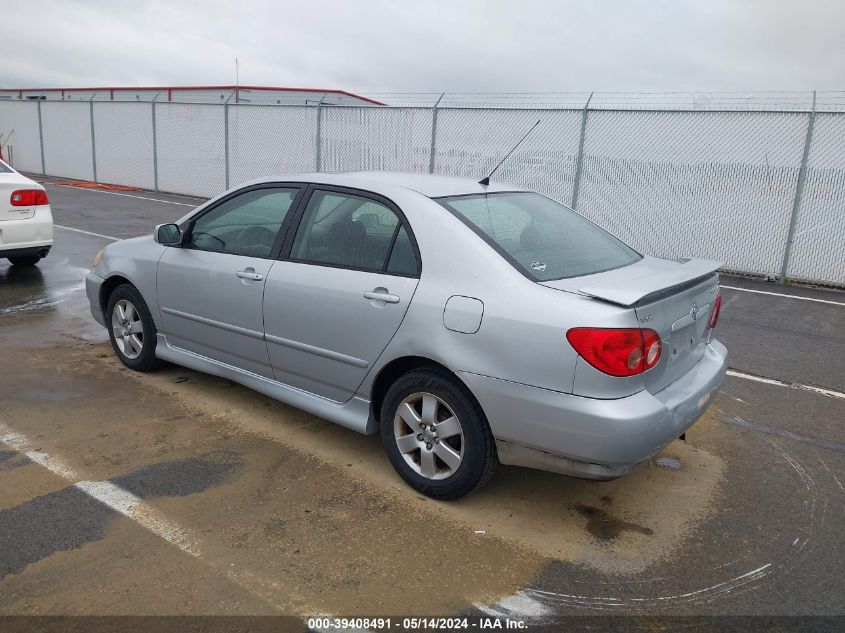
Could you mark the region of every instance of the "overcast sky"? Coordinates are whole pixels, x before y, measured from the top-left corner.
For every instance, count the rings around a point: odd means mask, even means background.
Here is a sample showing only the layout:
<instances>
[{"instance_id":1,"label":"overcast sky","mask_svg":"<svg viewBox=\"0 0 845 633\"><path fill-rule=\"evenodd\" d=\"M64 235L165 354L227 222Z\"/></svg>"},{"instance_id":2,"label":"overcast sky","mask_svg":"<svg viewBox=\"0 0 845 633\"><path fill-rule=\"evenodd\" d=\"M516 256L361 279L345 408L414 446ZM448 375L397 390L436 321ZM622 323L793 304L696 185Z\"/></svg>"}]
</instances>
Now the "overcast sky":
<instances>
[{"instance_id":1,"label":"overcast sky","mask_svg":"<svg viewBox=\"0 0 845 633\"><path fill-rule=\"evenodd\" d=\"M162 85L229 84L235 81L234 57L240 58L240 84L333 88L370 93L398 92L625 91L668 90L695 91L845 89L845 2L834 0L700 0L469 1L433 2L423 1L316 0L296 2L196 0L75 1L3 0L0 63L0 87L77 87L99 85Z\"/></svg>"}]
</instances>

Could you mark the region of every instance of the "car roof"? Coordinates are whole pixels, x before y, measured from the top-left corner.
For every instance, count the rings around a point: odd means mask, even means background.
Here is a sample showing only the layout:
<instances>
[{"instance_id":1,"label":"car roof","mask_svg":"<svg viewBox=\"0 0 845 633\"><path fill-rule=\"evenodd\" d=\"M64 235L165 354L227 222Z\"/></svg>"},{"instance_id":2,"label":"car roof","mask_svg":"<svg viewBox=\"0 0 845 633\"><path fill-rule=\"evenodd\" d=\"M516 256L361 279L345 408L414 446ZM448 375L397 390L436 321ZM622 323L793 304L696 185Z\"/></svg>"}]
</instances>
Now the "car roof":
<instances>
[{"instance_id":1,"label":"car roof","mask_svg":"<svg viewBox=\"0 0 845 633\"><path fill-rule=\"evenodd\" d=\"M291 174L261 178L252 183L285 181L335 185L362 189L385 195L389 195L391 189L398 187L414 191L431 198L449 196L479 194L510 191L524 191L524 189L493 181L487 186L481 185L474 179L440 175L381 171L361 171L359 172L327 172Z\"/></svg>"}]
</instances>

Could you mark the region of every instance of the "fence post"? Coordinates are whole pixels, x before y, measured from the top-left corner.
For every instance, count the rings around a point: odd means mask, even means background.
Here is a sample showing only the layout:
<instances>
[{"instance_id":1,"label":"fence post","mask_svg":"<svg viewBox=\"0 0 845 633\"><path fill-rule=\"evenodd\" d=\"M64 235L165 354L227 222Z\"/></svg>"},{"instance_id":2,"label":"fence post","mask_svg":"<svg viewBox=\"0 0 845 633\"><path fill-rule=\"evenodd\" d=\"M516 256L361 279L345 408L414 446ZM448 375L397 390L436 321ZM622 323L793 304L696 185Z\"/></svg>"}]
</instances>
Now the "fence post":
<instances>
[{"instance_id":1,"label":"fence post","mask_svg":"<svg viewBox=\"0 0 845 633\"><path fill-rule=\"evenodd\" d=\"M42 173L44 175L46 175L44 148L43 128L42 125L42 114L41 101L40 96L37 102L38 126Z\"/></svg>"},{"instance_id":2,"label":"fence post","mask_svg":"<svg viewBox=\"0 0 845 633\"><path fill-rule=\"evenodd\" d=\"M813 91L812 104L812 108L808 117L808 123L801 163L798 176L792 210L779 280L779 284L785 284L794 238L794 234L801 203L807 172L807 165L809 153L811 145L816 113L816 91Z\"/></svg>"},{"instance_id":3,"label":"fence post","mask_svg":"<svg viewBox=\"0 0 845 633\"><path fill-rule=\"evenodd\" d=\"M224 152L225 174L225 190L230 189L230 160L229 153L230 155L229 144L229 118L228 113L229 105L229 101L232 97L234 93L225 100L224 105Z\"/></svg>"},{"instance_id":4,"label":"fence post","mask_svg":"<svg viewBox=\"0 0 845 633\"><path fill-rule=\"evenodd\" d=\"M97 175L96 152L94 116L94 99L96 95L95 91L89 101L90 130L91 138L92 160L93 181L98 183Z\"/></svg>"},{"instance_id":5,"label":"fence post","mask_svg":"<svg viewBox=\"0 0 845 633\"><path fill-rule=\"evenodd\" d=\"M153 165L154 187L154 191L159 192L158 175L157 152L157 136L156 113L156 100L160 93L157 93L153 98L151 104L152 141Z\"/></svg>"},{"instance_id":6,"label":"fence post","mask_svg":"<svg viewBox=\"0 0 845 633\"><path fill-rule=\"evenodd\" d=\"M584 148L589 105L593 95L591 92L582 111L582 116L580 133L578 149L578 153L576 157L576 162L571 202L570 207L576 210L579 194L580 184L583 168L583 154Z\"/></svg>"},{"instance_id":7,"label":"fence post","mask_svg":"<svg viewBox=\"0 0 845 633\"><path fill-rule=\"evenodd\" d=\"M430 152L429 173L433 173L434 171L436 144L437 117L438 115L438 106L440 102L445 95L444 91L434 104L432 114L432 124L431 139Z\"/></svg>"},{"instance_id":8,"label":"fence post","mask_svg":"<svg viewBox=\"0 0 845 633\"><path fill-rule=\"evenodd\" d=\"M322 168L321 143L321 130L322 108L322 103L323 99L322 97L318 103L317 101L316 110L316 149L315 162L316 172L320 172Z\"/></svg>"}]
</instances>

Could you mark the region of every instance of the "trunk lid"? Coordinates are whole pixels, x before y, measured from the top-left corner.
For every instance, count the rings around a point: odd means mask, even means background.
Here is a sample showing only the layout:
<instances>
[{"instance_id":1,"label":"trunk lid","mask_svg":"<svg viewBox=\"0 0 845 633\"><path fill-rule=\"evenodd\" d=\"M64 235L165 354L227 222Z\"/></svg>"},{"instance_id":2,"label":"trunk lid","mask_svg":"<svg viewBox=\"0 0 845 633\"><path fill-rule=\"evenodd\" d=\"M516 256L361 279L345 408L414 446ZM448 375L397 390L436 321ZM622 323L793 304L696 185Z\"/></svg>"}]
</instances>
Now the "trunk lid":
<instances>
[{"instance_id":1,"label":"trunk lid","mask_svg":"<svg viewBox=\"0 0 845 633\"><path fill-rule=\"evenodd\" d=\"M540 284L553 288L587 295L623 306L631 306L650 299L650 295L661 294L668 289L680 286L709 275L717 270L721 265L720 261L700 259L689 259L679 262L645 256L640 260L628 266L596 274L579 277L544 282Z\"/></svg>"},{"instance_id":2,"label":"trunk lid","mask_svg":"<svg viewBox=\"0 0 845 633\"><path fill-rule=\"evenodd\" d=\"M28 219L33 217L35 213L35 206L12 206L10 199L13 191L21 189L34 189L38 186L28 179L14 172L6 172L0 171L0 221L9 220L13 220Z\"/></svg>"},{"instance_id":3,"label":"trunk lid","mask_svg":"<svg viewBox=\"0 0 845 633\"><path fill-rule=\"evenodd\" d=\"M658 332L662 345L661 359L657 365L643 374L646 388L652 393L661 390L685 374L703 357L709 340L709 322L712 308L718 293L718 276L711 273L705 277L661 293L655 300L645 302L634 309L642 328L650 328Z\"/></svg>"},{"instance_id":4,"label":"trunk lid","mask_svg":"<svg viewBox=\"0 0 845 633\"><path fill-rule=\"evenodd\" d=\"M709 340L709 319L718 291L718 275L714 272L721 266L719 261L692 259L681 262L645 257L634 264L619 269L582 277L545 282L541 285L586 295L633 310L641 327L655 330L661 338L662 352L659 364L642 374L646 389L654 393L666 387L691 369L703 356Z\"/></svg>"}]
</instances>

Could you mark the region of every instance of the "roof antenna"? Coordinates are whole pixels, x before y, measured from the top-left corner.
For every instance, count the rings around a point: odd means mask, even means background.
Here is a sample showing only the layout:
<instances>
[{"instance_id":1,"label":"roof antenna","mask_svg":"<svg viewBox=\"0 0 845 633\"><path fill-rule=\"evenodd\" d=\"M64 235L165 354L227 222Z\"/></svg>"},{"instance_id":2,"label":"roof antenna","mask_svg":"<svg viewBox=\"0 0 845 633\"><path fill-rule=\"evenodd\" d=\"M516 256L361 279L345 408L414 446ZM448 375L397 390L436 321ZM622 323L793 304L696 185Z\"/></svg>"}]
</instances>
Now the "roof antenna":
<instances>
[{"instance_id":1,"label":"roof antenna","mask_svg":"<svg viewBox=\"0 0 845 633\"><path fill-rule=\"evenodd\" d=\"M480 180L479 184L486 186L490 184L490 178L528 136L542 121L538 120L513 147L488 175Z\"/></svg>"}]
</instances>

